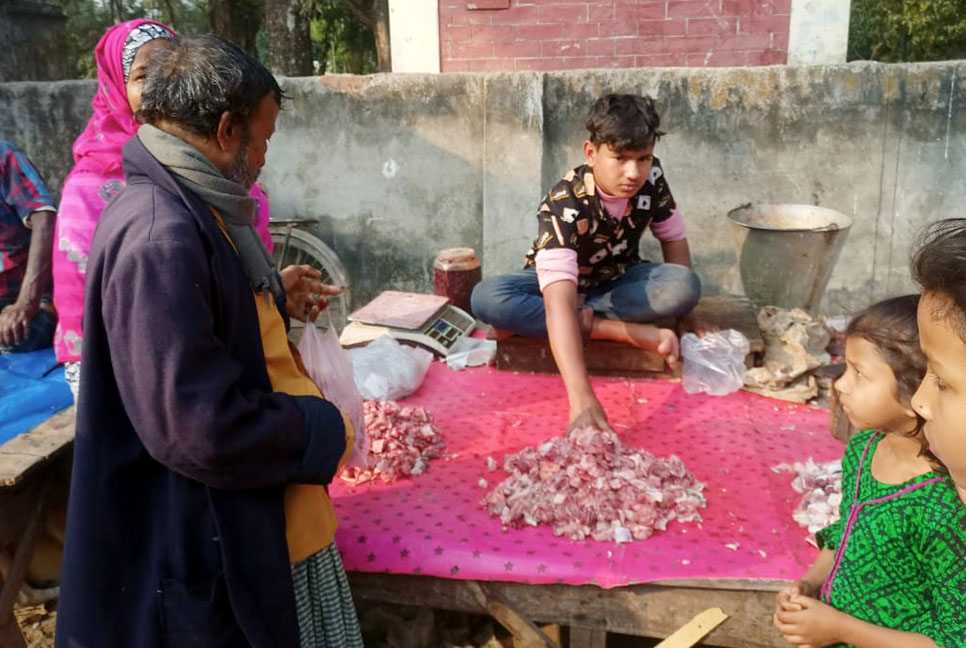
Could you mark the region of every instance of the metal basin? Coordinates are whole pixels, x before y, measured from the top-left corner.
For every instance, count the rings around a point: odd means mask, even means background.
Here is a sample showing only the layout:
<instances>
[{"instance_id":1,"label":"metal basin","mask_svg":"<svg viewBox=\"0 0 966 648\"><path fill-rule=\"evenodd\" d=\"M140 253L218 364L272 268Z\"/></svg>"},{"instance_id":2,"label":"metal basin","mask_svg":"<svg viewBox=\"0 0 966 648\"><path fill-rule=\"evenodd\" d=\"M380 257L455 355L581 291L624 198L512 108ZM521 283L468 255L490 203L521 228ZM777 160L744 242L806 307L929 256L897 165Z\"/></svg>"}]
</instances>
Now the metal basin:
<instances>
[{"instance_id":1,"label":"metal basin","mask_svg":"<svg viewBox=\"0 0 966 648\"><path fill-rule=\"evenodd\" d=\"M758 306L774 305L785 308L799 307L815 313L853 221L850 217L831 209L807 205L783 204L748 204L730 211L727 216L731 222L737 252L740 277L747 297Z\"/></svg>"}]
</instances>

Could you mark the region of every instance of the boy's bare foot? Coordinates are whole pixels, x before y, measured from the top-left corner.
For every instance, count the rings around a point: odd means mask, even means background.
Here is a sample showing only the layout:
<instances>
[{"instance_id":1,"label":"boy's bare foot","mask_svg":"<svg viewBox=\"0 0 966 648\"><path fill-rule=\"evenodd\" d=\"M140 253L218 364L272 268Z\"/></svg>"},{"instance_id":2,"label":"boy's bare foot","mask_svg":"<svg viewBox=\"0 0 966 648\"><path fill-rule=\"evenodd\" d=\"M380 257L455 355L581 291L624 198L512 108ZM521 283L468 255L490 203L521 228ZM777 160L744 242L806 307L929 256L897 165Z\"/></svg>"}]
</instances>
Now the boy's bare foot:
<instances>
[{"instance_id":1,"label":"boy's bare foot","mask_svg":"<svg viewBox=\"0 0 966 648\"><path fill-rule=\"evenodd\" d=\"M670 369L675 369L679 360L679 340L673 329L661 328L651 324L632 323L599 318L595 318L591 335L595 339L606 339L626 343L642 349L658 353L664 357Z\"/></svg>"}]
</instances>

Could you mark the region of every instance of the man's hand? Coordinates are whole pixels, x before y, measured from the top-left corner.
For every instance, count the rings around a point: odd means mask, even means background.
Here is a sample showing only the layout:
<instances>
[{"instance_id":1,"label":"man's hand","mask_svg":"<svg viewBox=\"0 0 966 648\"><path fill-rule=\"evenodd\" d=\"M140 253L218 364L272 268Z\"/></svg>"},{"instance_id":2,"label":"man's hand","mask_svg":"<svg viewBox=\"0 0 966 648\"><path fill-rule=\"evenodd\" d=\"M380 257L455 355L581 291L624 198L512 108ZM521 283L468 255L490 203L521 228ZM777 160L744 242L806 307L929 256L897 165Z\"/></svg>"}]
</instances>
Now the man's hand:
<instances>
[{"instance_id":1,"label":"man's hand","mask_svg":"<svg viewBox=\"0 0 966 648\"><path fill-rule=\"evenodd\" d=\"M10 347L16 346L26 340L29 334L31 323L39 308L39 304L26 300L19 300L0 311L0 344Z\"/></svg>"},{"instance_id":2,"label":"man's hand","mask_svg":"<svg viewBox=\"0 0 966 648\"><path fill-rule=\"evenodd\" d=\"M789 596L789 605L800 609L777 609L773 617L774 626L782 633L785 640L792 644L806 648L822 648L842 641L839 631L849 616L813 598L801 594Z\"/></svg>"},{"instance_id":3,"label":"man's hand","mask_svg":"<svg viewBox=\"0 0 966 648\"><path fill-rule=\"evenodd\" d=\"M587 397L572 405L570 416L570 423L568 427L568 431L576 429L594 429L600 431L613 431L607 419L606 413L602 406L592 393Z\"/></svg>"},{"instance_id":4,"label":"man's hand","mask_svg":"<svg viewBox=\"0 0 966 648\"><path fill-rule=\"evenodd\" d=\"M328 307L329 297L341 294L341 287L324 284L319 280L322 276L320 271L313 268L308 264L301 265L290 265L280 271L283 287L286 293L287 309L289 316L300 321L314 322L321 311Z\"/></svg>"}]
</instances>

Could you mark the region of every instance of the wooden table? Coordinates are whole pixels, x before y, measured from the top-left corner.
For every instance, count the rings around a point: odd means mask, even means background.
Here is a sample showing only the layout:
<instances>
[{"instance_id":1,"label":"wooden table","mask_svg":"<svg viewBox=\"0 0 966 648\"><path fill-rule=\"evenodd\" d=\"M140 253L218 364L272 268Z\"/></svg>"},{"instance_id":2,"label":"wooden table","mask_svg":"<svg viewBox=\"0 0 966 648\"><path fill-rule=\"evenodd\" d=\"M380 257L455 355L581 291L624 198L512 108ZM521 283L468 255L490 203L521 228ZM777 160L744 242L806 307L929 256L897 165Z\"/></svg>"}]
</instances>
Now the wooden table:
<instances>
[{"instance_id":1,"label":"wooden table","mask_svg":"<svg viewBox=\"0 0 966 648\"><path fill-rule=\"evenodd\" d=\"M36 543L41 533L46 513L50 506L68 491L75 423L74 407L70 407L29 431L14 438L0 446L0 550L13 550L13 562L5 581L0 578L0 645L4 648L24 648L26 644L12 612Z\"/></svg>"},{"instance_id":2,"label":"wooden table","mask_svg":"<svg viewBox=\"0 0 966 648\"><path fill-rule=\"evenodd\" d=\"M787 645L772 624L775 595L786 583L782 581L742 580L678 580L606 589L590 585L531 585L518 583L470 581L420 576L350 572L348 578L354 597L369 601L409 605L491 615L514 635L517 646L556 648L558 644L540 631L537 624L552 624L570 627L570 645L574 648L605 648L607 632L662 638L668 636L699 613L711 607L720 607L730 618L708 635L705 642L712 645L739 648L779 648Z\"/></svg>"}]
</instances>

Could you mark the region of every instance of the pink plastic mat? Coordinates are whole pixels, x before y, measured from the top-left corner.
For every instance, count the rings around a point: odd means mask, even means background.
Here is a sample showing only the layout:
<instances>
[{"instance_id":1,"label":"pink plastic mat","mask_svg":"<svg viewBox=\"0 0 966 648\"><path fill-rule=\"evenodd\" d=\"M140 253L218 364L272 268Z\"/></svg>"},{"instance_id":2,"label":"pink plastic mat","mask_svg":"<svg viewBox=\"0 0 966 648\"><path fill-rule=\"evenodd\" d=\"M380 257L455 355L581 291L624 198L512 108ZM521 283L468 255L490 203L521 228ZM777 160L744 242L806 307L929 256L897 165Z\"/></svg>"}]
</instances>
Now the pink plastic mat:
<instances>
[{"instance_id":1,"label":"pink plastic mat","mask_svg":"<svg viewBox=\"0 0 966 648\"><path fill-rule=\"evenodd\" d=\"M482 476L491 488L505 477L503 455L563 434L569 410L560 377L500 372L488 367L455 371L436 361L418 392L405 401L431 410L447 441L447 457L431 461L427 473L389 485L380 482L351 487L337 477L331 491L340 523L337 539L347 570L535 583L596 584L605 588L668 579L795 579L802 575L817 553L805 540L808 533L791 518L800 496L790 488L791 473L773 474L771 465L809 458L824 462L841 456L843 446L829 435L828 410L788 404L741 392L725 397L686 394L677 381L657 380L593 379L596 392L625 443L664 456L676 453L706 486L707 505L701 524L672 522L667 529L643 540L622 544L556 538L548 528L506 529L477 503L486 491L478 483ZM485 457L495 458L501 469L489 473Z\"/></svg>"}]
</instances>

